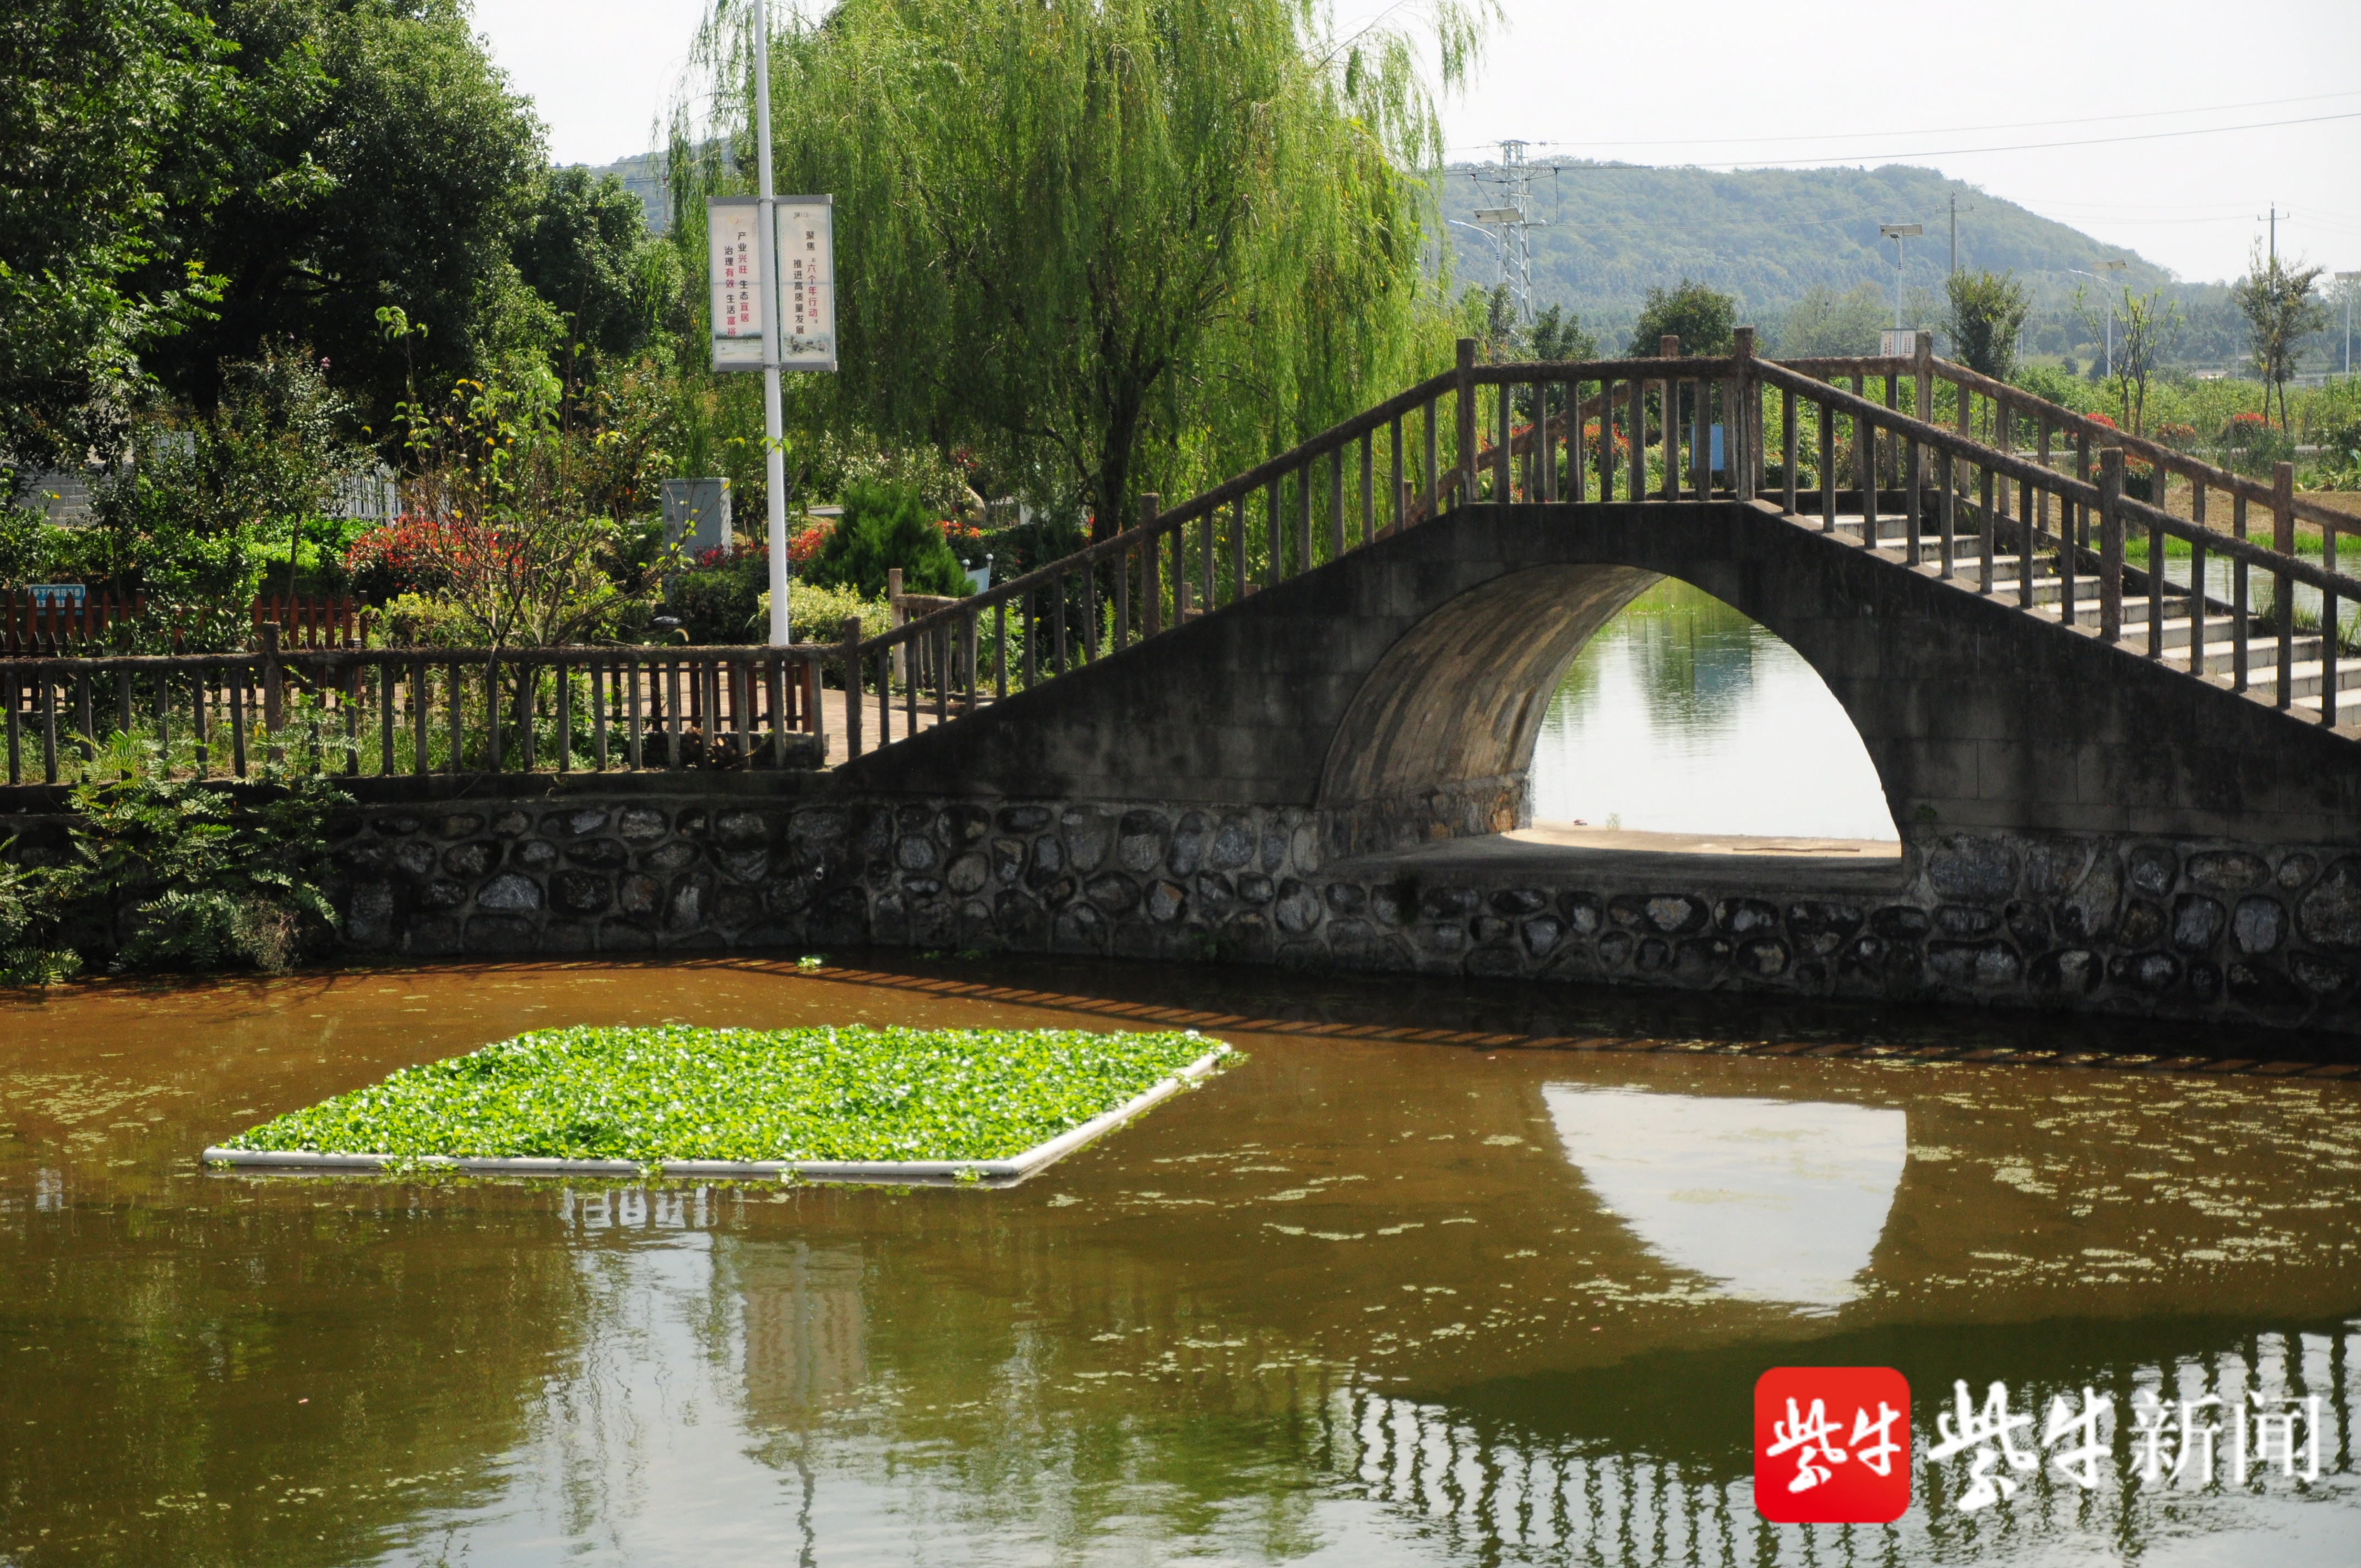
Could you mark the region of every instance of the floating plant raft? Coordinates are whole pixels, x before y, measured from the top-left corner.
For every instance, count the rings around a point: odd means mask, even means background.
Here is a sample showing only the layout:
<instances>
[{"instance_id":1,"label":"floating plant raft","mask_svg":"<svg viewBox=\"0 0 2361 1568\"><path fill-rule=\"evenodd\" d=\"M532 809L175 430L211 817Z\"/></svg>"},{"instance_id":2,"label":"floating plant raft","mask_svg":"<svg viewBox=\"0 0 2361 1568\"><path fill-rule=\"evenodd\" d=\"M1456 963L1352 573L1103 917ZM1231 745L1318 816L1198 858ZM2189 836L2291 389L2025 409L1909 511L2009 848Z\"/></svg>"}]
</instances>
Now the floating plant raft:
<instances>
[{"instance_id":1,"label":"floating plant raft","mask_svg":"<svg viewBox=\"0 0 2361 1568\"><path fill-rule=\"evenodd\" d=\"M849 1026L769 1030L680 1027L577 1027L533 1032L462 1056L402 1069L372 1085L279 1117L203 1153L209 1164L297 1170L438 1168L516 1174L606 1174L891 1182L1016 1181L1214 1070L1231 1048L1193 1033L1137 1034L1045 1030L930 1030Z\"/></svg>"}]
</instances>

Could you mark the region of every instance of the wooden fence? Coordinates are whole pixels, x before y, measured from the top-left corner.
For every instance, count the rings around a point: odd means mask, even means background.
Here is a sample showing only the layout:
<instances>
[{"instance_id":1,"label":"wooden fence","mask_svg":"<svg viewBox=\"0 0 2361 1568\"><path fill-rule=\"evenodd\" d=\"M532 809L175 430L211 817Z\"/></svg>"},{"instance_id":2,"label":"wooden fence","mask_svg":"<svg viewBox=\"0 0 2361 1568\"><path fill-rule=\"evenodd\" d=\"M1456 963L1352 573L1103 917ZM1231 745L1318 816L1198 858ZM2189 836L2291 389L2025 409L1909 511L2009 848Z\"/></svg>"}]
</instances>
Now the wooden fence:
<instances>
[{"instance_id":1,"label":"wooden fence","mask_svg":"<svg viewBox=\"0 0 2361 1568\"><path fill-rule=\"evenodd\" d=\"M52 596L39 601L28 590L0 596L0 656L93 656L117 650L124 640L146 628L147 602L143 595L89 594L77 602ZM366 647L374 617L352 597L271 596L257 598L249 607L248 620L258 641L264 623L278 624L285 645L310 649ZM176 652L184 648L183 618L176 616L170 629L170 642Z\"/></svg>"},{"instance_id":2,"label":"wooden fence","mask_svg":"<svg viewBox=\"0 0 2361 1568\"><path fill-rule=\"evenodd\" d=\"M356 776L785 766L802 751L789 737L821 736L820 660L837 651L817 646L643 649L559 648L506 650L286 650L269 623L254 653L0 660L7 783L55 782L116 733L130 732L160 745L170 771L199 777L249 778L261 760L289 760Z\"/></svg>"}]
</instances>

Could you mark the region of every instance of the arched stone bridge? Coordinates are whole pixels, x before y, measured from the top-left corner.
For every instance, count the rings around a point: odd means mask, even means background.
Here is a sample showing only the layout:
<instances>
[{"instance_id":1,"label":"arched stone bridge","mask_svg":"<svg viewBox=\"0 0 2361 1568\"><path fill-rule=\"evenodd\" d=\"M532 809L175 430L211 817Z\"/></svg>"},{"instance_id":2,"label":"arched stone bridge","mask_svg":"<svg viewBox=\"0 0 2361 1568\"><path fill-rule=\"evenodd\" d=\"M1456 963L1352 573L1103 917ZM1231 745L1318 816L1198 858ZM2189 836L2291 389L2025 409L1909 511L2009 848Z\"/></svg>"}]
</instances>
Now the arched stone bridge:
<instances>
[{"instance_id":1,"label":"arched stone bridge","mask_svg":"<svg viewBox=\"0 0 2361 1568\"><path fill-rule=\"evenodd\" d=\"M2361 664L2252 595L2361 599L2361 582L2294 552L2296 521L2338 527L2291 490L2209 468L1931 358L1782 365L1753 359L1743 334L1735 356L1555 365L1459 367L1236 478L1065 560L828 654L861 677L821 771L464 782L469 804L379 806L348 850L352 941L413 952L898 943L1982 1003L2361 1030L2361 746L2339 697ZM1589 636L1663 576L1688 581L1769 627L1814 667L1860 732L1903 841L1894 858L1618 853L1503 837L1527 821L1525 778L1550 693ZM2168 535L2235 569L2227 598L2149 579L2125 558L2130 534L2161 560ZM2189 481L2188 513L2145 506L2123 493L2126 455ZM462 879L429 839L487 840L519 842Z\"/></svg>"}]
</instances>

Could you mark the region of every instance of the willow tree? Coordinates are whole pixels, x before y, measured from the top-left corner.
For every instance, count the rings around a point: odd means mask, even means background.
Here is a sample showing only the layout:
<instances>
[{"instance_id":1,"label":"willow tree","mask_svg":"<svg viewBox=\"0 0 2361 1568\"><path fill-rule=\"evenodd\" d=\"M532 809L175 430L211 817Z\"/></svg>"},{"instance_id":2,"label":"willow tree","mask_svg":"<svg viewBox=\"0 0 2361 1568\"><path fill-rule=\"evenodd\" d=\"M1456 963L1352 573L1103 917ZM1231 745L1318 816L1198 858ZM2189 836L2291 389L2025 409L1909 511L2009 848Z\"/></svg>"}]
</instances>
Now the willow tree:
<instances>
[{"instance_id":1,"label":"willow tree","mask_svg":"<svg viewBox=\"0 0 2361 1568\"><path fill-rule=\"evenodd\" d=\"M1177 494L1341 417L1426 367L1446 330L1428 267L1441 133L1421 47L1433 42L1443 89L1462 84L1496 9L1492 0L1435 0L1422 10L1431 38L1384 26L1339 38L1324 0L843 0L818 21L794 17L773 33L774 147L779 190L832 193L836 200L840 361L836 411L887 436L980 448L1093 513L1099 534L1119 527L1148 489ZM714 93L709 130L680 115L672 153L685 221L700 225L702 193L750 183L751 60L746 0L721 0L700 41Z\"/></svg>"}]
</instances>

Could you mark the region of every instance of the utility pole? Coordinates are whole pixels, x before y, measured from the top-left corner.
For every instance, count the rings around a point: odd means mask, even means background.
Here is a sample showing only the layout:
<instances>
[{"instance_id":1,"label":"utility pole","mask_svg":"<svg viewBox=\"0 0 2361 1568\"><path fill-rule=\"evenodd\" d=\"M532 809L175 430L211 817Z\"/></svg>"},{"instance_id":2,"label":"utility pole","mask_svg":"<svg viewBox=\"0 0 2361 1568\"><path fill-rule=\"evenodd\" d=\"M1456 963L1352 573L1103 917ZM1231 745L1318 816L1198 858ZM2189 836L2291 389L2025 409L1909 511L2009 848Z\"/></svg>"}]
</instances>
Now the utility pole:
<instances>
[{"instance_id":1,"label":"utility pole","mask_svg":"<svg viewBox=\"0 0 2361 1568\"><path fill-rule=\"evenodd\" d=\"M790 642L784 453L776 199L774 181L768 60L768 0L755 0L754 10L755 73L758 169L760 281L763 302L763 334L770 645L782 648Z\"/></svg>"},{"instance_id":2,"label":"utility pole","mask_svg":"<svg viewBox=\"0 0 2361 1568\"><path fill-rule=\"evenodd\" d=\"M1955 276L1959 270L1957 192L1949 192L1949 263L1948 275Z\"/></svg>"}]
</instances>

